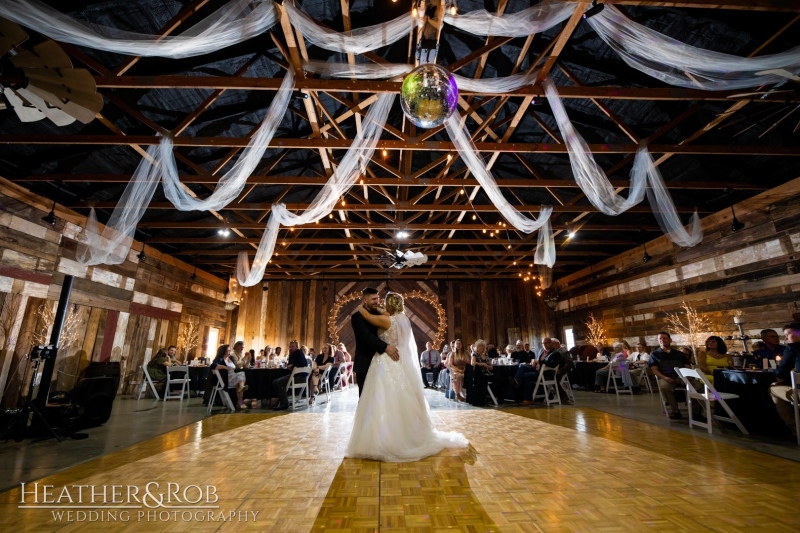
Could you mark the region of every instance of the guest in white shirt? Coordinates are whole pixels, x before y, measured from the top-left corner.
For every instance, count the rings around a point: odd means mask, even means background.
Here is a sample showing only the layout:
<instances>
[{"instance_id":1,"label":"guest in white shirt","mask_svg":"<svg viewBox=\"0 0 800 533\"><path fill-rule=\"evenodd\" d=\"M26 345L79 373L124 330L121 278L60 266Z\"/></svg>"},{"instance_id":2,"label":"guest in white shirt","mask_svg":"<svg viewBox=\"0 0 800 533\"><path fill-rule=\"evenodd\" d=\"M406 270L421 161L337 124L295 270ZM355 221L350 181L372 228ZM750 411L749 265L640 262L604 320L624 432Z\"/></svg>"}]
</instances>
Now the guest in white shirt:
<instances>
[{"instance_id":1,"label":"guest in white shirt","mask_svg":"<svg viewBox=\"0 0 800 533\"><path fill-rule=\"evenodd\" d=\"M441 356L439 352L432 348L432 342L426 342L426 350L423 351L420 356L420 361L422 378L425 388L431 388L431 385L428 381L427 374L430 373L433 375L433 387L435 387L438 382L439 374L441 370Z\"/></svg>"},{"instance_id":2,"label":"guest in white shirt","mask_svg":"<svg viewBox=\"0 0 800 533\"><path fill-rule=\"evenodd\" d=\"M649 359L649 354L647 351L647 347L641 342L636 344L636 351L629 354L628 359L628 363L641 364L646 364Z\"/></svg>"}]
</instances>

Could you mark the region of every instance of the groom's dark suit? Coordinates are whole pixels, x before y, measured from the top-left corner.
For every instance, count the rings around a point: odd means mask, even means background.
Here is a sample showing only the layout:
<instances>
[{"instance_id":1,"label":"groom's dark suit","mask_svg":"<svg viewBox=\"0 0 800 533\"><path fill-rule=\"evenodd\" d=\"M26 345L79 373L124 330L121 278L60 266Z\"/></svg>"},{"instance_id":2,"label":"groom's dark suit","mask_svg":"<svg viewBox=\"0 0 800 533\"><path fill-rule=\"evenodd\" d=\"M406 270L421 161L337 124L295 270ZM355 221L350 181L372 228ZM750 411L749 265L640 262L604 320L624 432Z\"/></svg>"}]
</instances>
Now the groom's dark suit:
<instances>
[{"instance_id":1,"label":"groom's dark suit","mask_svg":"<svg viewBox=\"0 0 800 533\"><path fill-rule=\"evenodd\" d=\"M356 344L353 370L356 374L356 378L359 389L359 396L361 395L366 377L368 371L373 357L376 353L384 353L388 345L378 337L377 332L379 328L366 321L358 310L351 318L351 324L354 332Z\"/></svg>"}]
</instances>

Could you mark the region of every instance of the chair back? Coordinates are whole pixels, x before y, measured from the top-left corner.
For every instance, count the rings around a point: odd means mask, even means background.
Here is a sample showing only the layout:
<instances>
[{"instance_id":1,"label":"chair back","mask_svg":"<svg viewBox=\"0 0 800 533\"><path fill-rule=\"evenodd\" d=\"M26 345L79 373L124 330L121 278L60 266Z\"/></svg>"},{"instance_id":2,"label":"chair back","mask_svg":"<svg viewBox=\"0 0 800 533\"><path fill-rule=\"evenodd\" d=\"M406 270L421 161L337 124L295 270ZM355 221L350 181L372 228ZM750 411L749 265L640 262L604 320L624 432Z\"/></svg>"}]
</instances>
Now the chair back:
<instances>
[{"instance_id":1,"label":"chair back","mask_svg":"<svg viewBox=\"0 0 800 533\"><path fill-rule=\"evenodd\" d=\"M795 420L795 426L796 430L800 429L800 392L798 389L798 385L800 385L800 373L793 370L790 373L793 397L793 404ZM800 446L800 431L798 431L797 442Z\"/></svg>"}]
</instances>

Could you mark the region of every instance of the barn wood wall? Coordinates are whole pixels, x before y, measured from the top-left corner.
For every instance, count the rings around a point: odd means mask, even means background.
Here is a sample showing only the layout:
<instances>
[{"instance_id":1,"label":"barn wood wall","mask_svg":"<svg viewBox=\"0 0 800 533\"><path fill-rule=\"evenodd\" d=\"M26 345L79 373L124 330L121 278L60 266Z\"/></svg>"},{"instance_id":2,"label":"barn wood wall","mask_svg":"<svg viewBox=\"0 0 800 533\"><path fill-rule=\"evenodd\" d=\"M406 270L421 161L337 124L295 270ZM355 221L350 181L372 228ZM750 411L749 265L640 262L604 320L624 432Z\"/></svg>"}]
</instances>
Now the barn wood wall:
<instances>
[{"instance_id":1,"label":"barn wood wall","mask_svg":"<svg viewBox=\"0 0 800 533\"><path fill-rule=\"evenodd\" d=\"M136 256L142 245L136 242L126 261L120 265L83 267L75 259L77 244L75 239L85 219L76 213L57 208L58 223L53 227L41 221L53 204L12 183L1 179L2 191L0 195L0 390L4 390L2 406L16 405L27 387L23 382L26 365L25 357L33 346L36 331L44 327L47 340L50 335L36 313L43 305L55 309L65 275L74 275L70 306L75 322L73 341L59 352L52 390L71 390L81 371L94 361L113 361L121 363L120 393L133 392L141 379L141 368L158 349L177 342L179 329L190 321L197 321L205 333L211 327L225 329L224 282L198 269L196 281L189 280L193 267L145 246L146 262L140 262Z\"/></svg>"},{"instance_id":2,"label":"barn wood wall","mask_svg":"<svg viewBox=\"0 0 800 533\"><path fill-rule=\"evenodd\" d=\"M403 293L418 291L435 295L446 311L447 319L446 340L460 338L469 344L480 338L503 345L519 338L538 347L540 337L551 333L553 323L552 314L542 303L530 284L515 280L483 281L425 281L389 280L389 286L392 291ZM232 322L227 342L244 341L247 348L259 349L267 345L287 348L289 340L295 340L319 351L324 343L331 340L328 330L328 320L336 299L371 286L385 293L386 283L352 282L315 280L317 281L282 281L268 282L266 292L259 287L252 287L243 297L240 305L232 314ZM426 341L434 339L439 326L437 312L430 304L417 299L407 299L406 306L419 351L423 351ZM341 310L336 323L337 337L352 353L355 344L349 320L360 301L352 301Z\"/></svg>"},{"instance_id":3,"label":"barn wood wall","mask_svg":"<svg viewBox=\"0 0 800 533\"><path fill-rule=\"evenodd\" d=\"M739 334L733 323L734 310L742 310L746 333L753 335L768 327L777 329L797 316L800 290L800 178L735 205L736 216L746 225L744 229L733 233L731 210L727 209L703 219L704 239L700 245L683 250L663 236L645 245L653 259L644 264L641 247L601 262L592 268L597 280L591 280L592 272L588 269L555 281L561 292L557 315L559 327L574 325L578 336L586 334L584 323L590 313L603 322L609 340L644 338L650 346L655 346L658 331L665 329L667 313L676 313L684 301L710 320L712 332L727 335ZM678 343L688 344L688 338L678 336ZM733 342L733 349L741 350L741 343Z\"/></svg>"}]
</instances>

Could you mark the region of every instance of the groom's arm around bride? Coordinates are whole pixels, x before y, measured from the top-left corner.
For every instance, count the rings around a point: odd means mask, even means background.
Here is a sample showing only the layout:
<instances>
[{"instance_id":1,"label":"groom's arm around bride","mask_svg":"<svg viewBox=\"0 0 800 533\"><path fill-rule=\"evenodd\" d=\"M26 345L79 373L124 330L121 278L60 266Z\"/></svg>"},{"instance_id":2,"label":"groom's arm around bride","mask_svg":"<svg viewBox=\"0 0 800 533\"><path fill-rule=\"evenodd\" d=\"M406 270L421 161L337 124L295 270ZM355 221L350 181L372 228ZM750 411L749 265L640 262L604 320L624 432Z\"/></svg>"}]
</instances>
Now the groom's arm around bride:
<instances>
[{"instance_id":1,"label":"groom's arm around bride","mask_svg":"<svg viewBox=\"0 0 800 533\"><path fill-rule=\"evenodd\" d=\"M377 335L378 327L369 323L362 315L360 311L356 311L351 317L351 321L356 343L356 348L354 356L354 370L360 394L363 389L363 385L373 356L377 354L386 353L395 361L399 359L397 348L381 340ZM367 288L362 292L362 306L367 312L372 314L377 312L378 302L378 294L375 289Z\"/></svg>"}]
</instances>

